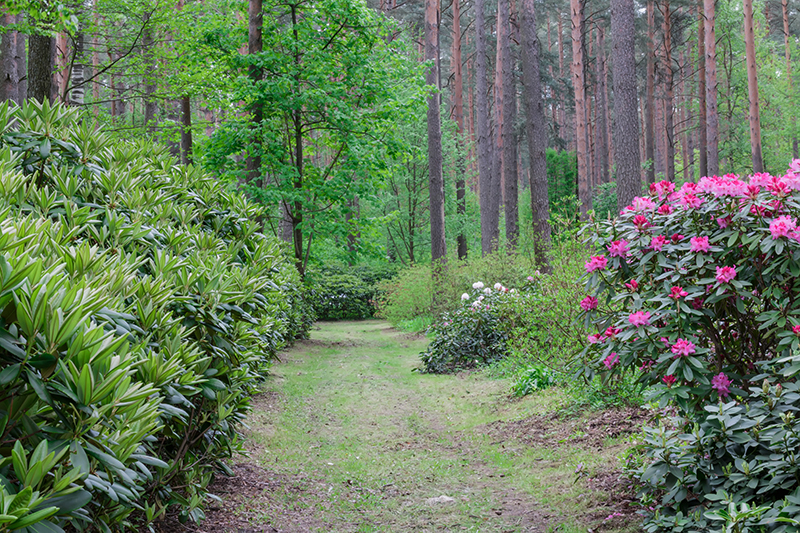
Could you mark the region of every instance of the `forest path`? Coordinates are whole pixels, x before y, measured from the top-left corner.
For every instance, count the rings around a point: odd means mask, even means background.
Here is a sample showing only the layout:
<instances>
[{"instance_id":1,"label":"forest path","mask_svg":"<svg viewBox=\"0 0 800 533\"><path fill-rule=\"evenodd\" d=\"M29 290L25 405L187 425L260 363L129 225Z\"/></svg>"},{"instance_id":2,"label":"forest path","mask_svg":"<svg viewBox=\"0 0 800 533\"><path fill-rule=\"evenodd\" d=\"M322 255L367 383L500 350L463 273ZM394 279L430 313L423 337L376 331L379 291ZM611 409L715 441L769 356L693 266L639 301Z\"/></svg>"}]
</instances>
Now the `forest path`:
<instances>
[{"instance_id":1,"label":"forest path","mask_svg":"<svg viewBox=\"0 0 800 533\"><path fill-rule=\"evenodd\" d=\"M584 486L576 485L575 466L579 461L590 463L597 454L543 446L522 446L504 427L517 431L517 421L531 415L532 405L546 405L556 393L545 393L536 401L509 402L507 380L490 379L479 373L441 376L413 373L427 340L399 332L381 321L318 323L309 340L297 342L273 368L262 393L254 398L246 444L251 456L236 462L234 478L220 477L210 489L223 498L221 504L208 511L208 519L194 531L209 533L300 532L421 532L438 531L515 532L584 531L597 517L597 505ZM543 410L540 417L548 424L553 417ZM551 431L525 428L522 433Z\"/></svg>"}]
</instances>

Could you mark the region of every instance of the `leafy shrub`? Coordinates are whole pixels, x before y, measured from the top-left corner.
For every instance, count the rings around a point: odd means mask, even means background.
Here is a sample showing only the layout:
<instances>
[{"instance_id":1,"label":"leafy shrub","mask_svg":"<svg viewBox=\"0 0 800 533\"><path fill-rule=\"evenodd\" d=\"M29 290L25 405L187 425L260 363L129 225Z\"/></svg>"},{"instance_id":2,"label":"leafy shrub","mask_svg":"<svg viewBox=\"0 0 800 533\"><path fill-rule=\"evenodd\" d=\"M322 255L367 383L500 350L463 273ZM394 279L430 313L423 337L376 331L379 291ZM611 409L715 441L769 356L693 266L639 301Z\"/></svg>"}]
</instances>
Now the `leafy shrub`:
<instances>
[{"instance_id":1,"label":"leafy shrub","mask_svg":"<svg viewBox=\"0 0 800 533\"><path fill-rule=\"evenodd\" d=\"M644 465L638 477L644 485L645 497L658 502L645 527L650 530L705 531L709 514L700 511L711 508L718 519L730 501L768 506L773 519L780 512L795 513L800 507L783 505L784 498L797 498L797 477L794 469L794 415L799 397L792 378L800 367L785 369L767 362L788 361L800 346L800 234L796 229L800 205L800 159L785 176L754 175L747 183L732 175L701 179L697 184L687 183L678 190L669 182L655 183L648 198L637 198L615 221L594 223L593 245L603 252L587 261L587 293L580 303L591 331L584 375L590 377L598 370L616 375L640 368L640 383L649 386L663 405L673 400L685 419L672 429L648 430ZM767 389L755 390L766 379Z\"/></svg>"},{"instance_id":2,"label":"leafy shrub","mask_svg":"<svg viewBox=\"0 0 800 533\"><path fill-rule=\"evenodd\" d=\"M216 470L228 471L223 461L241 448L239 429L258 379L280 347L306 332L310 324L297 271L281 256L279 243L257 231L258 208L237 195L220 190L213 178L191 167L179 167L163 148L149 144L117 142L82 119L74 109L29 103L21 108L0 105L0 438L0 497L16 511L0 515L0 529L28 526L30 531L137 529L141 531L175 505L182 519L200 520L208 483Z\"/></svg>"},{"instance_id":3,"label":"leafy shrub","mask_svg":"<svg viewBox=\"0 0 800 533\"><path fill-rule=\"evenodd\" d=\"M508 289L497 283L494 289L486 287L480 282L475 282L471 293L463 293L461 300L461 307L455 311L443 313L429 331L433 338L427 350L421 354L424 372L443 373L485 366L498 360L506 355L507 332L503 324L502 306L506 300L517 297L517 291Z\"/></svg>"},{"instance_id":4,"label":"leafy shrub","mask_svg":"<svg viewBox=\"0 0 800 533\"><path fill-rule=\"evenodd\" d=\"M512 392L515 396L520 397L525 396L537 391L544 390L554 385L558 382L557 374L547 366L539 364L528 368L520 374L515 382L512 386Z\"/></svg>"},{"instance_id":5,"label":"leafy shrub","mask_svg":"<svg viewBox=\"0 0 800 533\"><path fill-rule=\"evenodd\" d=\"M375 302L379 291L378 284L383 281L392 277L397 271L391 266L373 267L365 265L354 268L330 267L310 270L306 279L309 289L309 300L320 320L354 320L372 318L375 312Z\"/></svg>"},{"instance_id":6,"label":"leafy shrub","mask_svg":"<svg viewBox=\"0 0 800 533\"><path fill-rule=\"evenodd\" d=\"M800 440L800 420L796 415L800 407L800 384L795 379L800 368L800 358L793 356L765 366L765 376L762 386L751 386L741 402L731 401L705 407L706 415L699 423L690 418L675 418L670 425L646 429L644 435L645 457L628 465L628 474L641 483L640 497L645 507L658 506L657 512L650 514L645 530L652 531L706 531L718 528L714 521L733 504L763 509L744 520L740 525L754 531L797 531L789 525L775 521L779 518L800 520L800 466L795 459Z\"/></svg>"},{"instance_id":7,"label":"leafy shrub","mask_svg":"<svg viewBox=\"0 0 800 533\"><path fill-rule=\"evenodd\" d=\"M617 212L617 203L616 182L612 182L602 184L595 188L594 195L592 201L592 208L595 212L597 219L604 220L616 216Z\"/></svg>"}]
</instances>

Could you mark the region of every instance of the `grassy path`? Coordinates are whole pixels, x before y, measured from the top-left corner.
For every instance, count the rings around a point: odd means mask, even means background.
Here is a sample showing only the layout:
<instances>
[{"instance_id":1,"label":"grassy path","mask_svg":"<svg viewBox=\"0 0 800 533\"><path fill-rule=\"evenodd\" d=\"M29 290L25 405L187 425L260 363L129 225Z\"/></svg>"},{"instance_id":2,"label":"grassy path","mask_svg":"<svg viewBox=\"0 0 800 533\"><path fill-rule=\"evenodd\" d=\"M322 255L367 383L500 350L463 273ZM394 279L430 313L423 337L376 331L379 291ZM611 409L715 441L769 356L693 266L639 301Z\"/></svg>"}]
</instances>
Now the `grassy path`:
<instances>
[{"instance_id":1,"label":"grassy path","mask_svg":"<svg viewBox=\"0 0 800 533\"><path fill-rule=\"evenodd\" d=\"M237 477L219 482L216 491L225 498L221 507L211 511L202 531L390 532L425 531L526 532L571 531L635 531L603 518L615 510L606 493L592 485L590 478L601 479L610 458L622 448L613 438L600 440L602 451L581 445L584 419L551 426L552 412L565 401L562 393L555 390L526 401L508 401L508 381L487 379L481 375L435 376L412 373L426 340L398 333L382 321L321 323L309 340L299 343L276 365L262 395L254 399L254 411L248 419L248 445L252 456L236 465ZM580 465L588 480L576 479L575 469ZM542 446L532 445L528 437L541 440Z\"/></svg>"}]
</instances>

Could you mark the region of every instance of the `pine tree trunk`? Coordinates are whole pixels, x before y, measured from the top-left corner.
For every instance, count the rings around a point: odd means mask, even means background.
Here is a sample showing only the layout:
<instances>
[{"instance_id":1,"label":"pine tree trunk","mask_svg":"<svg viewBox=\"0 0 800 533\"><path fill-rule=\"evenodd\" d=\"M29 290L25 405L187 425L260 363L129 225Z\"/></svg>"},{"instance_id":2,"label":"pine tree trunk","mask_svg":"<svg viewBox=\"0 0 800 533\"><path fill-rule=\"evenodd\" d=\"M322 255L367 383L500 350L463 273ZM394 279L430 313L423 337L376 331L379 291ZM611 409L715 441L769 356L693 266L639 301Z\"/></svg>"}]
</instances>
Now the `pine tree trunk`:
<instances>
[{"instance_id":1,"label":"pine tree trunk","mask_svg":"<svg viewBox=\"0 0 800 533\"><path fill-rule=\"evenodd\" d=\"M261 170L261 148L263 113L263 106L259 101L251 105L252 121L252 135L251 144L248 149L249 155L245 163L246 181L259 188L264 186ZM248 55L259 55L263 50L262 32L263 26L263 13L262 0L249 0L248 9ZM263 70L252 63L248 69L248 76L254 86L263 79ZM302 240L299 244L300 253L298 261L302 262Z\"/></svg>"},{"instance_id":2,"label":"pine tree trunk","mask_svg":"<svg viewBox=\"0 0 800 533\"><path fill-rule=\"evenodd\" d=\"M608 144L607 130L608 110L606 99L605 70L605 49L604 30L602 26L598 24L597 33L596 76L596 113L597 119L596 124L597 154L597 158L599 170L599 177L602 183L609 183Z\"/></svg>"},{"instance_id":3,"label":"pine tree trunk","mask_svg":"<svg viewBox=\"0 0 800 533\"><path fill-rule=\"evenodd\" d=\"M645 159L647 163L646 174L647 183L652 185L655 181L654 126L655 90L655 9L654 0L648 0L647 5L647 18L648 28L647 51L647 68L646 91L645 116L644 124L645 130Z\"/></svg>"},{"instance_id":4,"label":"pine tree trunk","mask_svg":"<svg viewBox=\"0 0 800 533\"><path fill-rule=\"evenodd\" d=\"M589 168L588 161L589 151L587 129L587 122L585 98L585 91L584 38L583 34L584 22L584 0L571 0L572 44L573 53L572 64L572 77L575 102L575 122L576 144L578 163L578 198L581 203L581 214L584 218L591 207L591 202L589 186Z\"/></svg>"},{"instance_id":5,"label":"pine tree trunk","mask_svg":"<svg viewBox=\"0 0 800 533\"><path fill-rule=\"evenodd\" d=\"M28 97L36 100L40 102L47 100L52 102L53 80L53 58L55 42L51 36L36 34L31 34L29 38L28 75L27 79L28 83Z\"/></svg>"},{"instance_id":6,"label":"pine tree trunk","mask_svg":"<svg viewBox=\"0 0 800 533\"><path fill-rule=\"evenodd\" d=\"M463 224L466 213L465 184L464 174L466 170L463 154L465 137L463 103L463 88L461 42L460 15L460 0L453 0L453 46L452 63L454 75L454 87L453 91L454 115L457 127L457 134L458 158L457 167L458 177L456 181L456 203L457 215ZM467 258L467 240L462 230L457 237L457 247L458 257L461 261Z\"/></svg>"},{"instance_id":7,"label":"pine tree trunk","mask_svg":"<svg viewBox=\"0 0 800 533\"><path fill-rule=\"evenodd\" d=\"M706 117L707 169L707 174L716 176L719 172L719 120L717 102L717 88L716 48L715 25L715 0L703 0L704 12L705 63L706 71Z\"/></svg>"},{"instance_id":8,"label":"pine tree trunk","mask_svg":"<svg viewBox=\"0 0 800 533\"><path fill-rule=\"evenodd\" d=\"M517 141L515 132L516 112L516 92L515 65L511 49L512 34L510 4L510 0L499 0L499 15L501 23L504 28L500 44L502 57L503 115L502 129L501 133L503 150L502 154L504 182L504 206L506 241L509 249L515 249L518 241L518 185L517 162Z\"/></svg>"},{"instance_id":9,"label":"pine tree trunk","mask_svg":"<svg viewBox=\"0 0 800 533\"><path fill-rule=\"evenodd\" d=\"M85 79L84 48L84 37L83 28L80 28L73 41L74 53L74 59L71 70L69 84L71 87L68 97L68 102L70 106L83 106L85 97L85 89L84 85Z\"/></svg>"},{"instance_id":10,"label":"pine tree trunk","mask_svg":"<svg viewBox=\"0 0 800 533\"><path fill-rule=\"evenodd\" d=\"M181 98L181 160L184 165L193 164L192 119L191 110L191 98L188 94Z\"/></svg>"},{"instance_id":11,"label":"pine tree trunk","mask_svg":"<svg viewBox=\"0 0 800 533\"><path fill-rule=\"evenodd\" d=\"M698 93L699 97L698 126L699 177L704 177L708 175L707 151L708 150L707 139L707 116L706 93L706 68L705 45L705 34L704 15L702 5L702 0L698 0L698 8L697 6L699 20L698 27Z\"/></svg>"},{"instance_id":12,"label":"pine tree trunk","mask_svg":"<svg viewBox=\"0 0 800 533\"><path fill-rule=\"evenodd\" d=\"M433 92L428 98L428 110L427 114L428 134L429 194L430 199L431 255L433 262L443 264L446 260L445 222L444 205L444 194L442 168L442 155L439 95ZM433 61L431 67L426 72L426 84L436 87L439 76L437 70L438 46L438 0L426 0L425 5L425 61Z\"/></svg>"},{"instance_id":13,"label":"pine tree trunk","mask_svg":"<svg viewBox=\"0 0 800 533\"><path fill-rule=\"evenodd\" d=\"M539 49L539 43L536 31L535 12L535 0L522 0L520 32L520 40L526 116L525 121L530 163L530 188L533 223L535 257L538 264L545 268L547 264L546 253L550 245L551 233L549 217L548 183L546 161L546 150L548 134L545 119L541 88Z\"/></svg>"},{"instance_id":14,"label":"pine tree trunk","mask_svg":"<svg viewBox=\"0 0 800 533\"><path fill-rule=\"evenodd\" d=\"M759 97L755 51L755 42L753 18L753 0L744 0L744 21L748 83L749 109L749 123L753 172L760 173L764 171L761 138L760 114L759 109Z\"/></svg>"},{"instance_id":15,"label":"pine tree trunk","mask_svg":"<svg viewBox=\"0 0 800 533\"><path fill-rule=\"evenodd\" d=\"M501 42L505 39L506 27L501 23L502 17L499 13L496 19L496 34L497 38L495 50L496 54L495 61L495 69L493 89L494 101L493 111L495 120L493 126L493 150L492 154L493 184L490 197L490 211L492 250L497 251L500 239L499 226L500 209L503 201L504 182L503 153L503 90L502 75L503 63ZM498 10L502 9L503 0L498 0Z\"/></svg>"},{"instance_id":16,"label":"pine tree trunk","mask_svg":"<svg viewBox=\"0 0 800 533\"><path fill-rule=\"evenodd\" d=\"M675 182L675 138L674 115L674 74L672 52L672 15L669 0L664 0L663 5L664 21L663 25L664 37L664 54L665 62L664 66L665 86L665 119L666 155L666 179L671 182Z\"/></svg>"},{"instance_id":17,"label":"pine tree trunk","mask_svg":"<svg viewBox=\"0 0 800 533\"><path fill-rule=\"evenodd\" d=\"M788 12L788 0L782 0L782 8L784 35L786 69L788 86L789 97L790 101L794 101L794 96L792 72L790 45L789 19ZM797 134L796 117L794 113L791 114L792 128L792 152L795 159L800 158L800 154L798 150L798 139Z\"/></svg>"},{"instance_id":18,"label":"pine tree trunk","mask_svg":"<svg viewBox=\"0 0 800 533\"><path fill-rule=\"evenodd\" d=\"M638 103L636 81L636 69L634 53L635 28L634 23L634 0L611 0L611 31L613 52L612 56L613 68L612 74L615 100L615 158L617 170L617 202L620 210L631 203L632 199L641 193L641 168L639 150L638 117Z\"/></svg>"},{"instance_id":19,"label":"pine tree trunk","mask_svg":"<svg viewBox=\"0 0 800 533\"><path fill-rule=\"evenodd\" d=\"M18 31L5 31L0 39L0 101L5 101L10 100L18 104L21 103L19 88L21 74L20 74L17 55L18 51L17 41L21 35ZM17 16L9 14L0 15L0 25L7 27L17 22Z\"/></svg>"},{"instance_id":20,"label":"pine tree trunk","mask_svg":"<svg viewBox=\"0 0 800 533\"><path fill-rule=\"evenodd\" d=\"M154 131L156 127L156 121L157 103L153 97L156 91L156 86L154 78L155 72L155 60L153 56L154 40L152 30L148 21L146 19L142 37L142 46L146 64L151 68L144 76L144 106L145 110L144 117L144 125L147 130Z\"/></svg>"},{"instance_id":21,"label":"pine tree trunk","mask_svg":"<svg viewBox=\"0 0 800 533\"><path fill-rule=\"evenodd\" d=\"M484 0L475 0L476 14L475 20L476 36L476 79L475 86L477 143L479 178L479 197L481 224L481 234L482 254L487 255L493 251L490 210L493 183L492 160L492 143L489 122L487 74L487 49L485 31Z\"/></svg>"}]
</instances>

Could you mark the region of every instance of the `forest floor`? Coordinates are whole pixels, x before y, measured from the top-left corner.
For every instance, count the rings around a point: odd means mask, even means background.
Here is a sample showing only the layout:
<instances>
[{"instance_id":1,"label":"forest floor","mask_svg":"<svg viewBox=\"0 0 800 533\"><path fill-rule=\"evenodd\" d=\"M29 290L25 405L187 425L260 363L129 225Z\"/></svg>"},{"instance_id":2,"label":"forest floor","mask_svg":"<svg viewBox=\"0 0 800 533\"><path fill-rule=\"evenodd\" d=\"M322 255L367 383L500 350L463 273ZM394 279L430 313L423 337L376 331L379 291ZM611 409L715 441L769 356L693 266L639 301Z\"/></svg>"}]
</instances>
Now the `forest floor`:
<instances>
[{"instance_id":1,"label":"forest floor","mask_svg":"<svg viewBox=\"0 0 800 533\"><path fill-rule=\"evenodd\" d=\"M319 323L308 340L299 342L274 366L261 394L254 398L247 431L248 456L235 463L236 478L219 477L210 490L223 499L208 510L206 522L186 530L199 533L312 532L413 532L446 531L502 532L639 532L628 484L619 478L619 455L631 445L631 436L644 422L644 413L633 409L592 412L571 408L568 394L555 388L519 400L508 397L509 382L475 373L442 376L413 373L427 340L401 333L380 321Z\"/></svg>"}]
</instances>

